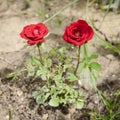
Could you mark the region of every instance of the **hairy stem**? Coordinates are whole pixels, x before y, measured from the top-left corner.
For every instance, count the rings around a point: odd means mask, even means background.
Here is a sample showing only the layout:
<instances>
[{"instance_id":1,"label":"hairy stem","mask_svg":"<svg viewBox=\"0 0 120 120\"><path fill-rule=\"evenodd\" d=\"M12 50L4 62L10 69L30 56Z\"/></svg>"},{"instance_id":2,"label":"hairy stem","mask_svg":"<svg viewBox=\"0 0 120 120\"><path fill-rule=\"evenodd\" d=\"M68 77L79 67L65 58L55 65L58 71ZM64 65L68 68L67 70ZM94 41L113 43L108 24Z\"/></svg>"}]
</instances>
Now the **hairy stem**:
<instances>
[{"instance_id":1,"label":"hairy stem","mask_svg":"<svg viewBox=\"0 0 120 120\"><path fill-rule=\"evenodd\" d=\"M42 56L41 52L40 47L41 44L37 44L38 51L40 59L41 64L43 64Z\"/></svg>"},{"instance_id":2,"label":"hairy stem","mask_svg":"<svg viewBox=\"0 0 120 120\"><path fill-rule=\"evenodd\" d=\"M51 17L44 21L44 23L46 23L51 20L62 12L64 11L62 10L64 10L71 6L78 1L80 0L73 0L73 1L69 3L57 12L51 16Z\"/></svg>"},{"instance_id":3,"label":"hairy stem","mask_svg":"<svg viewBox=\"0 0 120 120\"><path fill-rule=\"evenodd\" d=\"M77 72L80 62L80 45L78 48L78 52L77 63L76 68L74 73L76 76Z\"/></svg>"}]
</instances>

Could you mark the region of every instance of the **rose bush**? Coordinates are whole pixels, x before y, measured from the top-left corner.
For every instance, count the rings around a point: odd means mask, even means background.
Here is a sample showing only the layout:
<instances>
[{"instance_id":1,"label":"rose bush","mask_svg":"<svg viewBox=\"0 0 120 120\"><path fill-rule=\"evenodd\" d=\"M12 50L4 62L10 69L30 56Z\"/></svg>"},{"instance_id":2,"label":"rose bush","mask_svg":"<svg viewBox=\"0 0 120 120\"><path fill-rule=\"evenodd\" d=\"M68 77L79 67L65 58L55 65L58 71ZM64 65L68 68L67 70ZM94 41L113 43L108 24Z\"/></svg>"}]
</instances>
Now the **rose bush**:
<instances>
[{"instance_id":1,"label":"rose bush","mask_svg":"<svg viewBox=\"0 0 120 120\"><path fill-rule=\"evenodd\" d=\"M44 42L44 36L47 35L48 31L47 27L44 25L46 24L40 23L36 24L33 24L25 26L20 34L20 36L28 41L28 44L32 45Z\"/></svg>"},{"instance_id":2,"label":"rose bush","mask_svg":"<svg viewBox=\"0 0 120 120\"><path fill-rule=\"evenodd\" d=\"M77 21L72 23L68 26L66 28L64 33L63 38L66 42L73 44L77 46L80 46L90 40L91 40L94 34L94 32L92 28L88 24L85 20L79 20Z\"/></svg>"}]
</instances>

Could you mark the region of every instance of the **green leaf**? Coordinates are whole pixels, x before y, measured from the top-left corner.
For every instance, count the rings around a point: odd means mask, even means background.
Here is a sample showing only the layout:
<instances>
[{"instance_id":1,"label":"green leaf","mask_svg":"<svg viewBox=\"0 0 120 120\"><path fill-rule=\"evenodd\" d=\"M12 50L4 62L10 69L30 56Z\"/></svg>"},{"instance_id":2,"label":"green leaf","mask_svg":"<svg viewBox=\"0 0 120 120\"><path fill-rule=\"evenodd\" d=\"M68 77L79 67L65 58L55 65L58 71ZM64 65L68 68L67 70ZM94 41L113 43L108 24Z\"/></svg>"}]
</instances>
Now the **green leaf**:
<instances>
[{"instance_id":1,"label":"green leaf","mask_svg":"<svg viewBox=\"0 0 120 120\"><path fill-rule=\"evenodd\" d=\"M9 74L5 77L9 79L12 78L20 76L20 73L18 72L13 72Z\"/></svg>"},{"instance_id":2,"label":"green leaf","mask_svg":"<svg viewBox=\"0 0 120 120\"><path fill-rule=\"evenodd\" d=\"M45 69L41 69L43 70L38 70L36 73L36 77L38 77L43 74L45 75L47 72L47 70Z\"/></svg>"},{"instance_id":3,"label":"green leaf","mask_svg":"<svg viewBox=\"0 0 120 120\"><path fill-rule=\"evenodd\" d=\"M55 86L51 86L51 91L49 92L53 95L57 94L56 93L56 87Z\"/></svg>"},{"instance_id":4,"label":"green leaf","mask_svg":"<svg viewBox=\"0 0 120 120\"><path fill-rule=\"evenodd\" d=\"M50 98L49 105L55 107L59 106L59 99L54 97L51 99Z\"/></svg>"},{"instance_id":5,"label":"green leaf","mask_svg":"<svg viewBox=\"0 0 120 120\"><path fill-rule=\"evenodd\" d=\"M98 58L98 55L96 54L92 54L89 58L90 60Z\"/></svg>"},{"instance_id":6,"label":"green leaf","mask_svg":"<svg viewBox=\"0 0 120 120\"><path fill-rule=\"evenodd\" d=\"M40 70L39 69L36 73L36 77L38 77L42 75L42 71Z\"/></svg>"},{"instance_id":7,"label":"green leaf","mask_svg":"<svg viewBox=\"0 0 120 120\"><path fill-rule=\"evenodd\" d=\"M54 80L56 81L57 79L57 81L62 79L62 75L60 74L56 75L55 75L53 79Z\"/></svg>"},{"instance_id":8,"label":"green leaf","mask_svg":"<svg viewBox=\"0 0 120 120\"><path fill-rule=\"evenodd\" d=\"M32 59L32 63L36 65L39 65L40 64L40 60L38 60L38 59L33 57Z\"/></svg>"},{"instance_id":9,"label":"green leaf","mask_svg":"<svg viewBox=\"0 0 120 120\"><path fill-rule=\"evenodd\" d=\"M95 62L91 62L89 65L89 67L97 71L100 71L101 69L101 65L99 63Z\"/></svg>"},{"instance_id":10,"label":"green leaf","mask_svg":"<svg viewBox=\"0 0 120 120\"><path fill-rule=\"evenodd\" d=\"M33 96L36 97L36 101L38 104L42 104L47 100L50 95L50 93L46 93L44 96L44 94L40 95L42 94L37 95L37 94Z\"/></svg>"},{"instance_id":11,"label":"green leaf","mask_svg":"<svg viewBox=\"0 0 120 120\"><path fill-rule=\"evenodd\" d=\"M114 94L117 96L120 96L120 90L116 90L118 91Z\"/></svg>"},{"instance_id":12,"label":"green leaf","mask_svg":"<svg viewBox=\"0 0 120 120\"><path fill-rule=\"evenodd\" d=\"M101 93L101 96L104 103L110 112L112 106L111 101L105 96L103 96L105 95Z\"/></svg>"},{"instance_id":13,"label":"green leaf","mask_svg":"<svg viewBox=\"0 0 120 120\"><path fill-rule=\"evenodd\" d=\"M84 105L84 103L82 102L76 102L75 104L75 108L80 109L82 109Z\"/></svg>"},{"instance_id":14,"label":"green leaf","mask_svg":"<svg viewBox=\"0 0 120 120\"><path fill-rule=\"evenodd\" d=\"M46 61L46 65L48 68L51 67L52 63L52 60L51 59L47 59Z\"/></svg>"},{"instance_id":15,"label":"green leaf","mask_svg":"<svg viewBox=\"0 0 120 120\"><path fill-rule=\"evenodd\" d=\"M68 78L70 82L73 82L79 79L72 73L69 73L69 74Z\"/></svg>"},{"instance_id":16,"label":"green leaf","mask_svg":"<svg viewBox=\"0 0 120 120\"><path fill-rule=\"evenodd\" d=\"M56 55L57 54L57 50L54 48L51 50L50 50L49 54L52 55Z\"/></svg>"},{"instance_id":17,"label":"green leaf","mask_svg":"<svg viewBox=\"0 0 120 120\"><path fill-rule=\"evenodd\" d=\"M36 102L39 104L43 104L45 102L45 98L43 96L39 95L36 99Z\"/></svg>"},{"instance_id":18,"label":"green leaf","mask_svg":"<svg viewBox=\"0 0 120 120\"><path fill-rule=\"evenodd\" d=\"M106 41L101 37L97 34L96 35L99 39L100 41L101 39L101 42L104 47L109 49L119 54L120 56L120 52L119 48L116 47L107 41Z\"/></svg>"},{"instance_id":19,"label":"green leaf","mask_svg":"<svg viewBox=\"0 0 120 120\"><path fill-rule=\"evenodd\" d=\"M33 93L33 97L36 98L40 95L40 93L36 91L36 92Z\"/></svg>"},{"instance_id":20,"label":"green leaf","mask_svg":"<svg viewBox=\"0 0 120 120\"><path fill-rule=\"evenodd\" d=\"M47 100L50 95L50 93L47 93L45 96L45 100Z\"/></svg>"},{"instance_id":21,"label":"green leaf","mask_svg":"<svg viewBox=\"0 0 120 120\"><path fill-rule=\"evenodd\" d=\"M63 68L62 72L65 72L68 67L69 69L69 64L65 64L64 66L63 64Z\"/></svg>"},{"instance_id":22,"label":"green leaf","mask_svg":"<svg viewBox=\"0 0 120 120\"><path fill-rule=\"evenodd\" d=\"M59 51L62 55L66 49L66 47L61 47L59 50Z\"/></svg>"}]
</instances>

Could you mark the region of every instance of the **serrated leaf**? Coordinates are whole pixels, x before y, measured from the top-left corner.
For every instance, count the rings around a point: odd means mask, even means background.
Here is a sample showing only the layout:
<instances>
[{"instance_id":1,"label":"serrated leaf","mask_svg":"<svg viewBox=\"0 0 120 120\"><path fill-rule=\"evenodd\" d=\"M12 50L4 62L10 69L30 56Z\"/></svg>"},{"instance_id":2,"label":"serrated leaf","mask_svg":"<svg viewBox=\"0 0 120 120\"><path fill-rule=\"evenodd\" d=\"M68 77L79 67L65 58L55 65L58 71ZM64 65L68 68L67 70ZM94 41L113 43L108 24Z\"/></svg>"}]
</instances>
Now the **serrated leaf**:
<instances>
[{"instance_id":1,"label":"serrated leaf","mask_svg":"<svg viewBox=\"0 0 120 120\"><path fill-rule=\"evenodd\" d=\"M55 107L59 106L59 99L54 97L51 99L50 98L49 105Z\"/></svg>"},{"instance_id":2,"label":"serrated leaf","mask_svg":"<svg viewBox=\"0 0 120 120\"><path fill-rule=\"evenodd\" d=\"M49 93L50 90L49 89L47 85L45 85L40 89L43 91L47 93Z\"/></svg>"},{"instance_id":3,"label":"serrated leaf","mask_svg":"<svg viewBox=\"0 0 120 120\"><path fill-rule=\"evenodd\" d=\"M70 82L73 82L79 79L72 73L69 73L69 74L68 78Z\"/></svg>"},{"instance_id":4,"label":"serrated leaf","mask_svg":"<svg viewBox=\"0 0 120 120\"><path fill-rule=\"evenodd\" d=\"M100 71L101 69L101 65L99 63L95 62L91 62L89 65L90 68L96 70L96 71Z\"/></svg>"},{"instance_id":5,"label":"serrated leaf","mask_svg":"<svg viewBox=\"0 0 120 120\"><path fill-rule=\"evenodd\" d=\"M82 109L84 105L84 103L82 102L76 102L75 104L75 108L80 109Z\"/></svg>"},{"instance_id":6,"label":"serrated leaf","mask_svg":"<svg viewBox=\"0 0 120 120\"><path fill-rule=\"evenodd\" d=\"M39 95L36 99L36 102L39 104L43 104L45 102L45 98L43 96Z\"/></svg>"},{"instance_id":7,"label":"serrated leaf","mask_svg":"<svg viewBox=\"0 0 120 120\"><path fill-rule=\"evenodd\" d=\"M35 91L37 92L34 92L32 96L35 98L37 98L39 94L39 92Z\"/></svg>"},{"instance_id":8,"label":"serrated leaf","mask_svg":"<svg viewBox=\"0 0 120 120\"><path fill-rule=\"evenodd\" d=\"M35 93L34 96L35 99L36 97L36 102L39 104L43 104L48 98L50 94L51 93L47 93L44 95L43 93L42 95L38 93L39 94Z\"/></svg>"},{"instance_id":9,"label":"serrated leaf","mask_svg":"<svg viewBox=\"0 0 120 120\"><path fill-rule=\"evenodd\" d=\"M49 92L53 95L57 94L56 93L56 87L55 86L51 86L51 91Z\"/></svg>"},{"instance_id":10,"label":"serrated leaf","mask_svg":"<svg viewBox=\"0 0 120 120\"><path fill-rule=\"evenodd\" d=\"M45 98L46 101L50 95L50 93L46 93Z\"/></svg>"}]
</instances>

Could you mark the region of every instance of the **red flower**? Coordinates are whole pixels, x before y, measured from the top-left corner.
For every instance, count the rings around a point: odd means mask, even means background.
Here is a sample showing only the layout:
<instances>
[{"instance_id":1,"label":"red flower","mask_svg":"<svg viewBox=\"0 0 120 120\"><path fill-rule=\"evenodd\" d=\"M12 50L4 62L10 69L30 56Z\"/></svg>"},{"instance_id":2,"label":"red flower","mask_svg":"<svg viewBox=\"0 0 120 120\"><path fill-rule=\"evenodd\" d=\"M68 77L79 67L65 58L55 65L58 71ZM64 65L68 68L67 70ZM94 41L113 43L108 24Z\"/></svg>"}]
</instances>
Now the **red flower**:
<instances>
[{"instance_id":1,"label":"red flower","mask_svg":"<svg viewBox=\"0 0 120 120\"><path fill-rule=\"evenodd\" d=\"M42 23L37 23L39 24L33 24L25 26L20 34L20 36L28 41L28 45L29 44L31 45L40 43L44 42L44 36L47 35L48 31L47 27Z\"/></svg>"},{"instance_id":2,"label":"red flower","mask_svg":"<svg viewBox=\"0 0 120 120\"><path fill-rule=\"evenodd\" d=\"M77 21L72 23L68 26L66 28L65 32L63 36L63 39L67 42L73 44L77 46L80 46L90 40L91 40L94 34L94 32L92 28L88 24L85 20L79 20Z\"/></svg>"}]
</instances>

